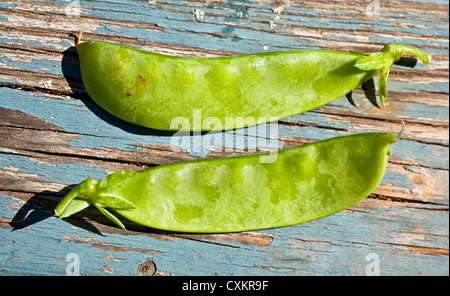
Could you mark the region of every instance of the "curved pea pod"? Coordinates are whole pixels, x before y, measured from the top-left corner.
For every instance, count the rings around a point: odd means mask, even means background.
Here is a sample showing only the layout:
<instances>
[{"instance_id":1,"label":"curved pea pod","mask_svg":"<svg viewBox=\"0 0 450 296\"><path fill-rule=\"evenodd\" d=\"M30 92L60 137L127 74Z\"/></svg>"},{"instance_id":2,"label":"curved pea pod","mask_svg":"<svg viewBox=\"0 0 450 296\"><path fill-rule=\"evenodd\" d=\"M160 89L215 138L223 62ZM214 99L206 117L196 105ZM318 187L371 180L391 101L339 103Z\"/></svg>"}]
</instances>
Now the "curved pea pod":
<instances>
[{"instance_id":1,"label":"curved pea pod","mask_svg":"<svg viewBox=\"0 0 450 296\"><path fill-rule=\"evenodd\" d=\"M124 120L138 125L161 130L187 130L194 131L225 130L263 123L284 118L307 111L326 104L348 93L378 73L382 72L379 82L381 100L383 104L386 97L386 82L390 68L404 53L413 54L426 63L430 61L430 56L412 47L399 44L391 44L386 46L379 52L371 54L317 50L305 50L263 53L228 57L195 58L164 55L100 41L78 43L76 49L79 56L82 79L87 92L94 101L108 112Z\"/></svg>"},{"instance_id":2,"label":"curved pea pod","mask_svg":"<svg viewBox=\"0 0 450 296\"><path fill-rule=\"evenodd\" d=\"M338 137L279 151L276 161L272 163L261 163L259 154L225 158L205 159L171 164L147 169L139 172L125 171L116 172L98 181L88 179L78 185L65 196L55 210L56 215L62 218L67 217L91 204L97 208L121 228L125 229L124 225L107 208L132 221L152 228L180 232L207 233L238 232L287 226L307 222L333 214L352 206L372 193L382 180L388 162L389 148L400 137L389 133L364 133L355 135Z\"/></svg>"}]
</instances>

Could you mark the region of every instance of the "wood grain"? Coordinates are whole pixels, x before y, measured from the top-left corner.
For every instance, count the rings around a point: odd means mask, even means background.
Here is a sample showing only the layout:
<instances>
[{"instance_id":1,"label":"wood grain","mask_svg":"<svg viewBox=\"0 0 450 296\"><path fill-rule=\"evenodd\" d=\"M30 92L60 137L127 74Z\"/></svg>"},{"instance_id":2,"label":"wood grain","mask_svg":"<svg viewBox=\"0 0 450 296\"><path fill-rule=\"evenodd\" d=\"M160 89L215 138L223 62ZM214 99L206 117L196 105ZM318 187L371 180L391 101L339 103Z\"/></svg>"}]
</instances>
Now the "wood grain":
<instances>
[{"instance_id":1,"label":"wood grain","mask_svg":"<svg viewBox=\"0 0 450 296\"><path fill-rule=\"evenodd\" d=\"M448 275L449 257L448 231L449 131L449 88L448 3L444 1L380 1L375 15L366 9L370 1L357 0L353 1L157 1L153 6L146 1L7 1L0 4L0 275L64 275L68 264L67 255L72 252L80 257L80 273L84 275L366 275L371 256L375 254L379 260L380 275ZM104 40L166 54L197 57L235 55L268 51L303 49L370 52L380 50L385 44L396 42L415 46L432 55L432 61L426 65L407 55L391 69L388 84L388 100L385 108L380 108L377 91L377 78L336 101L314 110L278 121L276 138L268 132L256 138L248 128L218 135L219 145L205 143L205 135L188 135L184 143L174 141L173 133L150 130L128 124L106 113L91 100L84 90L73 45L78 34L83 29L83 40ZM386 175L378 188L367 198L350 209L323 219L291 227L243 233L212 235L167 233L127 223L128 233L119 229L97 211L90 208L63 221L53 216L53 208L71 187L89 177L99 179L117 170L139 170L154 166L206 157L223 157L291 147L340 135L364 132L399 132L403 120L406 124L405 135L392 148ZM204 18L198 21L192 12L197 9L204 11Z\"/></svg>"}]
</instances>

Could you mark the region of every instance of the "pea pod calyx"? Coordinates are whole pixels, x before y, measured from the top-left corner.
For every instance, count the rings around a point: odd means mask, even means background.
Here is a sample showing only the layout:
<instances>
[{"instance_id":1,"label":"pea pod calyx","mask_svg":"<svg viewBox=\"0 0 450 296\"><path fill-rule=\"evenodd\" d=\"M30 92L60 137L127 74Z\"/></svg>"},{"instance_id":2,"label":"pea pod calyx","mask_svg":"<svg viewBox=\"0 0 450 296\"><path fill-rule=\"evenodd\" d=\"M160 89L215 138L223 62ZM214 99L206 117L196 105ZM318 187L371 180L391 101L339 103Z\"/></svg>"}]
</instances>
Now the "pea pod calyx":
<instances>
[{"instance_id":1,"label":"pea pod calyx","mask_svg":"<svg viewBox=\"0 0 450 296\"><path fill-rule=\"evenodd\" d=\"M55 209L55 214L62 219L70 216L75 213L80 211L92 204L107 217L122 229L126 230L125 225L105 208L116 210L120 209L124 210L136 208L134 204L123 198L123 197L108 193L114 186L117 186L117 182L135 173L131 171L120 171L106 177L99 181L89 178L79 184L67 194L63 200L58 205Z\"/></svg>"},{"instance_id":2,"label":"pea pod calyx","mask_svg":"<svg viewBox=\"0 0 450 296\"><path fill-rule=\"evenodd\" d=\"M413 47L406 45L396 43L387 45L379 52L365 55L359 58L355 63L356 68L366 71L374 70L381 73L378 83L380 97L383 107L385 104L385 99L387 99L387 81L390 70L393 64L401 58L406 53L417 57L424 63L429 63L431 60L431 55L425 53Z\"/></svg>"}]
</instances>

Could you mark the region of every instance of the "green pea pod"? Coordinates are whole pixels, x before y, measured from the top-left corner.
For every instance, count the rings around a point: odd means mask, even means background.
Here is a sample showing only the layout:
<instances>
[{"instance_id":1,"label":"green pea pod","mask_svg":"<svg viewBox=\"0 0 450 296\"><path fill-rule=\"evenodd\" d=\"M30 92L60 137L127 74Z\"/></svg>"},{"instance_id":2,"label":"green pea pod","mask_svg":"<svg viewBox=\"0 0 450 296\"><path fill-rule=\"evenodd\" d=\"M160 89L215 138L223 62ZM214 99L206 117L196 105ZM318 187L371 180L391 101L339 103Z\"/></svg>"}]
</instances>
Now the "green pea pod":
<instances>
[{"instance_id":1,"label":"green pea pod","mask_svg":"<svg viewBox=\"0 0 450 296\"><path fill-rule=\"evenodd\" d=\"M196 131L225 130L269 122L304 112L326 104L348 93L378 73L382 72L379 82L380 97L383 104L387 96L386 83L390 67L405 53L412 54L420 58L424 63L428 63L431 57L419 50L406 45L396 44L387 45L379 52L368 54L338 52L319 50L306 50L264 53L227 57L200 58L168 56L105 42L93 41L78 44L76 48L79 56L82 79L87 92L94 101L108 112L128 122L155 129Z\"/></svg>"},{"instance_id":2,"label":"green pea pod","mask_svg":"<svg viewBox=\"0 0 450 296\"><path fill-rule=\"evenodd\" d=\"M124 225L111 213L104 208L109 208L127 219L152 228L178 232L211 233L236 232L287 226L315 220L338 212L355 204L373 192L382 180L388 162L389 148L400 137L389 133L365 133L338 137L279 151L276 162L270 163L261 163L259 154L224 158L205 159L171 164L147 169L139 172L123 171L114 173L98 181L89 178L78 185L65 196L54 211L58 217L65 218L92 204L124 230Z\"/></svg>"}]
</instances>

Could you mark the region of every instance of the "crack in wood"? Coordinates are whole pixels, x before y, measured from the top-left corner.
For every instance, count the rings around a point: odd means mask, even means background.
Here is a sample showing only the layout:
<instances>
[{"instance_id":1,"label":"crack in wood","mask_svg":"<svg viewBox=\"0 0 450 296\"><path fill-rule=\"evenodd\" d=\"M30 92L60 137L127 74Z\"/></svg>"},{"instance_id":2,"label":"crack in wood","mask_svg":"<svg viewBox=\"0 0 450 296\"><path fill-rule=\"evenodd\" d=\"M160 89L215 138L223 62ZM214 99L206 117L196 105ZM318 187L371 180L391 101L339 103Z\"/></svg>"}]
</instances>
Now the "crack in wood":
<instances>
[{"instance_id":1,"label":"crack in wood","mask_svg":"<svg viewBox=\"0 0 450 296\"><path fill-rule=\"evenodd\" d=\"M388 243L392 248L394 250L398 252L407 253L417 253L427 255L439 256L444 257L449 257L449 249L438 248L432 247L420 246L412 245L400 244L392 243Z\"/></svg>"}]
</instances>

